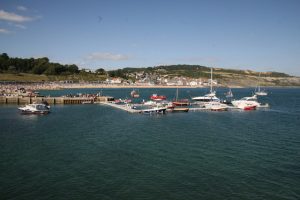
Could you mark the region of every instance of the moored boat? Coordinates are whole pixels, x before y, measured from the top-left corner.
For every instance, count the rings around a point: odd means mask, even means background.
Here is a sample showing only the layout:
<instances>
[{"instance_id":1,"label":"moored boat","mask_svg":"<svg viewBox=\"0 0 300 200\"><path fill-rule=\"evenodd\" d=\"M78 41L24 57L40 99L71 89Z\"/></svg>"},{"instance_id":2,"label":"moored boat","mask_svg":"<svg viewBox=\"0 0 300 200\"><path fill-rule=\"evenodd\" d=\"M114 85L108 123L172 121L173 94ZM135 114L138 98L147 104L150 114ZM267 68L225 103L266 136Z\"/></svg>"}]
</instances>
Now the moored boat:
<instances>
[{"instance_id":1,"label":"moored boat","mask_svg":"<svg viewBox=\"0 0 300 200\"><path fill-rule=\"evenodd\" d=\"M166 100L167 97L163 95L153 94L154 95L150 96L150 99L154 101L159 101Z\"/></svg>"},{"instance_id":2,"label":"moored boat","mask_svg":"<svg viewBox=\"0 0 300 200\"><path fill-rule=\"evenodd\" d=\"M147 114L165 114L166 110L166 108L164 107L159 108L161 107L154 107L156 108L145 109L141 111L142 113Z\"/></svg>"},{"instance_id":3,"label":"moored boat","mask_svg":"<svg viewBox=\"0 0 300 200\"><path fill-rule=\"evenodd\" d=\"M245 97L239 100L236 100L232 101L232 105L240 109L247 110L254 110L261 105L257 102L257 98L255 94L254 96L250 97Z\"/></svg>"},{"instance_id":4,"label":"moored boat","mask_svg":"<svg viewBox=\"0 0 300 200\"><path fill-rule=\"evenodd\" d=\"M267 96L268 95L267 92L264 91L259 89L259 90L255 92L256 95L261 96Z\"/></svg>"},{"instance_id":5,"label":"moored boat","mask_svg":"<svg viewBox=\"0 0 300 200\"><path fill-rule=\"evenodd\" d=\"M233 96L233 94L230 88L229 87L229 91L226 93L225 94L226 98L232 98Z\"/></svg>"},{"instance_id":6,"label":"moored boat","mask_svg":"<svg viewBox=\"0 0 300 200\"><path fill-rule=\"evenodd\" d=\"M202 102L205 106L206 102L220 102L220 100L217 96L216 98L216 91L213 90L212 85L213 80L212 77L212 69L211 67L211 72L210 87L210 92L207 94L203 96L194 97L191 99L198 102Z\"/></svg>"},{"instance_id":7,"label":"moored boat","mask_svg":"<svg viewBox=\"0 0 300 200\"><path fill-rule=\"evenodd\" d=\"M28 104L22 107L17 108L21 111L21 113L26 114L46 114L50 113L50 107L44 104L32 103L34 104Z\"/></svg>"},{"instance_id":8,"label":"moored boat","mask_svg":"<svg viewBox=\"0 0 300 200\"><path fill-rule=\"evenodd\" d=\"M132 98L139 98L140 96L138 92L139 91L133 90L132 90L130 94Z\"/></svg>"},{"instance_id":9,"label":"moored boat","mask_svg":"<svg viewBox=\"0 0 300 200\"><path fill-rule=\"evenodd\" d=\"M183 107L175 107L170 110L173 112L188 112L189 110L189 108Z\"/></svg>"},{"instance_id":10,"label":"moored boat","mask_svg":"<svg viewBox=\"0 0 300 200\"><path fill-rule=\"evenodd\" d=\"M210 102L206 104L205 107L207 109L213 111L226 111L228 110L228 106L225 104L218 102Z\"/></svg>"},{"instance_id":11,"label":"moored boat","mask_svg":"<svg viewBox=\"0 0 300 200\"><path fill-rule=\"evenodd\" d=\"M172 101L173 106L188 106L190 104L188 99L178 99L178 89L177 87L176 93L176 97L174 101Z\"/></svg>"},{"instance_id":12,"label":"moored boat","mask_svg":"<svg viewBox=\"0 0 300 200\"><path fill-rule=\"evenodd\" d=\"M265 90L261 90L260 84L258 84L257 89L255 91L255 95L262 96L267 96L268 94ZM260 78L261 72L260 74L259 72L259 80Z\"/></svg>"}]
</instances>

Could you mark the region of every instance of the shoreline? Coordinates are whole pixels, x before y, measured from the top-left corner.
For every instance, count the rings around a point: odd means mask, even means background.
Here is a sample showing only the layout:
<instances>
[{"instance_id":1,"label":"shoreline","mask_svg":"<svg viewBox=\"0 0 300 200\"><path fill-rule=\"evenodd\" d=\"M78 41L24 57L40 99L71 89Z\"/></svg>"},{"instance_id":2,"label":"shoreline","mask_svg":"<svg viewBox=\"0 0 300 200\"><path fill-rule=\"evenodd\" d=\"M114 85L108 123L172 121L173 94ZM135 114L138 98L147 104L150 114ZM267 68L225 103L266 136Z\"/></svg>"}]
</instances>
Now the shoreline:
<instances>
[{"instance_id":1,"label":"shoreline","mask_svg":"<svg viewBox=\"0 0 300 200\"><path fill-rule=\"evenodd\" d=\"M32 83L30 84L0 84L0 94L4 92L5 91L13 92L13 91L21 88L25 88L27 90L54 90L75 89L128 89L135 89L152 88L169 89L184 88L188 89L205 88L209 88L209 86L197 85L199 86L178 86L174 85L170 86L164 85L118 85L96 84L86 84L82 83L64 84L36 84ZM245 88L254 88L257 86L244 86L232 85L228 86L220 85L215 85L214 88L230 88L234 89ZM300 86L263 86L263 88L300 88Z\"/></svg>"},{"instance_id":2,"label":"shoreline","mask_svg":"<svg viewBox=\"0 0 300 200\"><path fill-rule=\"evenodd\" d=\"M58 88L56 88L57 90L62 89L94 89L92 88L103 89L109 88L116 89L137 89L142 88L140 89L147 88L157 88L166 89L171 88L169 89L184 88L188 88L192 89L201 88L209 88L209 86L196 86L198 87L190 86L164 86L160 85L152 86L137 86L115 85L77 85L69 86L71 85L67 86L61 86ZM257 86L224 86L220 85L222 86L214 86L214 88L229 88L233 89L246 88L254 88ZM300 88L300 86L263 86L263 88ZM52 90L50 89L44 88L46 89L38 89L41 90ZM56 89L54 88L53 88L54 90Z\"/></svg>"}]
</instances>

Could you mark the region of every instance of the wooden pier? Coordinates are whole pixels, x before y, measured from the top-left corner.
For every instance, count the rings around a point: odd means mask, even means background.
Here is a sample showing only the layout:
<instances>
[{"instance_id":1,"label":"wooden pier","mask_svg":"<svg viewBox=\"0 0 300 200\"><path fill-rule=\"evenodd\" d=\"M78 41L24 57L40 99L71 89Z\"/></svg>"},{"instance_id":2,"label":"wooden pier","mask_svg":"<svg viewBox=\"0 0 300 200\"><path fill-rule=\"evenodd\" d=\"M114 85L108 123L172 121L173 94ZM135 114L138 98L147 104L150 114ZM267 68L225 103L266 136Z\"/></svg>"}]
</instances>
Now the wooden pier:
<instances>
[{"instance_id":1,"label":"wooden pier","mask_svg":"<svg viewBox=\"0 0 300 200\"><path fill-rule=\"evenodd\" d=\"M0 96L0 104L21 104L40 103L45 101L48 102L50 104L82 104L85 102L95 103L100 102L105 102L113 100L113 97L106 96L92 97L32 97L12 96Z\"/></svg>"}]
</instances>

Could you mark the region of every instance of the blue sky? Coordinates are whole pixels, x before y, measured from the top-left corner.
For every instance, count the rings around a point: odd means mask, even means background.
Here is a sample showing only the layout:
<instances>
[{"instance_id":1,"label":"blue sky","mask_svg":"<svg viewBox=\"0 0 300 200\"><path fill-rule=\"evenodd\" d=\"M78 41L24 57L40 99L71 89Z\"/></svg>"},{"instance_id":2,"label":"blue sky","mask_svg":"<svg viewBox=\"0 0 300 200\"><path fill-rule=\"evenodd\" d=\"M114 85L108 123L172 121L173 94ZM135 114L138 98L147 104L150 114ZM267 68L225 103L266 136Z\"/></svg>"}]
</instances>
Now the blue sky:
<instances>
[{"instance_id":1,"label":"blue sky","mask_svg":"<svg viewBox=\"0 0 300 200\"><path fill-rule=\"evenodd\" d=\"M13 0L0 0L0 52L5 52L14 57L48 57L51 61L63 63L74 63L83 68L97 69L101 67L107 70L126 67L145 67L163 64L196 64L208 66L238 69L248 69L260 71L278 71L300 76L300 0L182 0L104 0L74 1L58 0L50 1L28 0L19 1Z\"/></svg>"}]
</instances>

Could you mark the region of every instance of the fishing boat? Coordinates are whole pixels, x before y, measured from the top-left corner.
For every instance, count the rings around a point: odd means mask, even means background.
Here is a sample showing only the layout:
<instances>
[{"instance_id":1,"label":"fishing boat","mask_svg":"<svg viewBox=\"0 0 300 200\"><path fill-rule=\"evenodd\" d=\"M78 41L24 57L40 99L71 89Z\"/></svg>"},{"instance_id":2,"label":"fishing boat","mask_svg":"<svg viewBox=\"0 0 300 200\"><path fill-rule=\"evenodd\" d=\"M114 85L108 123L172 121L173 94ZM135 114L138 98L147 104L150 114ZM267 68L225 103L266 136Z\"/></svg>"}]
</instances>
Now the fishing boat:
<instances>
[{"instance_id":1,"label":"fishing boat","mask_svg":"<svg viewBox=\"0 0 300 200\"><path fill-rule=\"evenodd\" d=\"M167 97L163 95L153 94L154 95L150 96L150 99L154 101L159 101L166 100Z\"/></svg>"},{"instance_id":2,"label":"fishing boat","mask_svg":"<svg viewBox=\"0 0 300 200\"><path fill-rule=\"evenodd\" d=\"M259 83L255 91L255 94L259 96L267 96L268 94L266 91L262 90L261 91L260 83ZM259 80L260 78L261 72L260 74L259 72Z\"/></svg>"},{"instance_id":3,"label":"fishing boat","mask_svg":"<svg viewBox=\"0 0 300 200\"><path fill-rule=\"evenodd\" d=\"M132 98L139 98L140 96L138 92L139 91L137 91L133 89L130 94Z\"/></svg>"},{"instance_id":4,"label":"fishing boat","mask_svg":"<svg viewBox=\"0 0 300 200\"><path fill-rule=\"evenodd\" d=\"M50 111L50 106L48 106L44 104L32 103L34 104L28 104L22 107L17 108L21 111L22 114L48 114Z\"/></svg>"},{"instance_id":5,"label":"fishing boat","mask_svg":"<svg viewBox=\"0 0 300 200\"><path fill-rule=\"evenodd\" d=\"M187 99L178 99L178 89L177 87L176 93L176 97L174 101L171 103L175 106L188 106L189 104L189 100Z\"/></svg>"},{"instance_id":6,"label":"fishing boat","mask_svg":"<svg viewBox=\"0 0 300 200\"><path fill-rule=\"evenodd\" d=\"M220 99L216 97L216 91L213 90L212 85L213 80L212 77L212 69L211 67L211 72L210 87L210 92L207 94L203 96L194 97L191 99L199 102L209 102L213 101L220 102Z\"/></svg>"}]
</instances>

